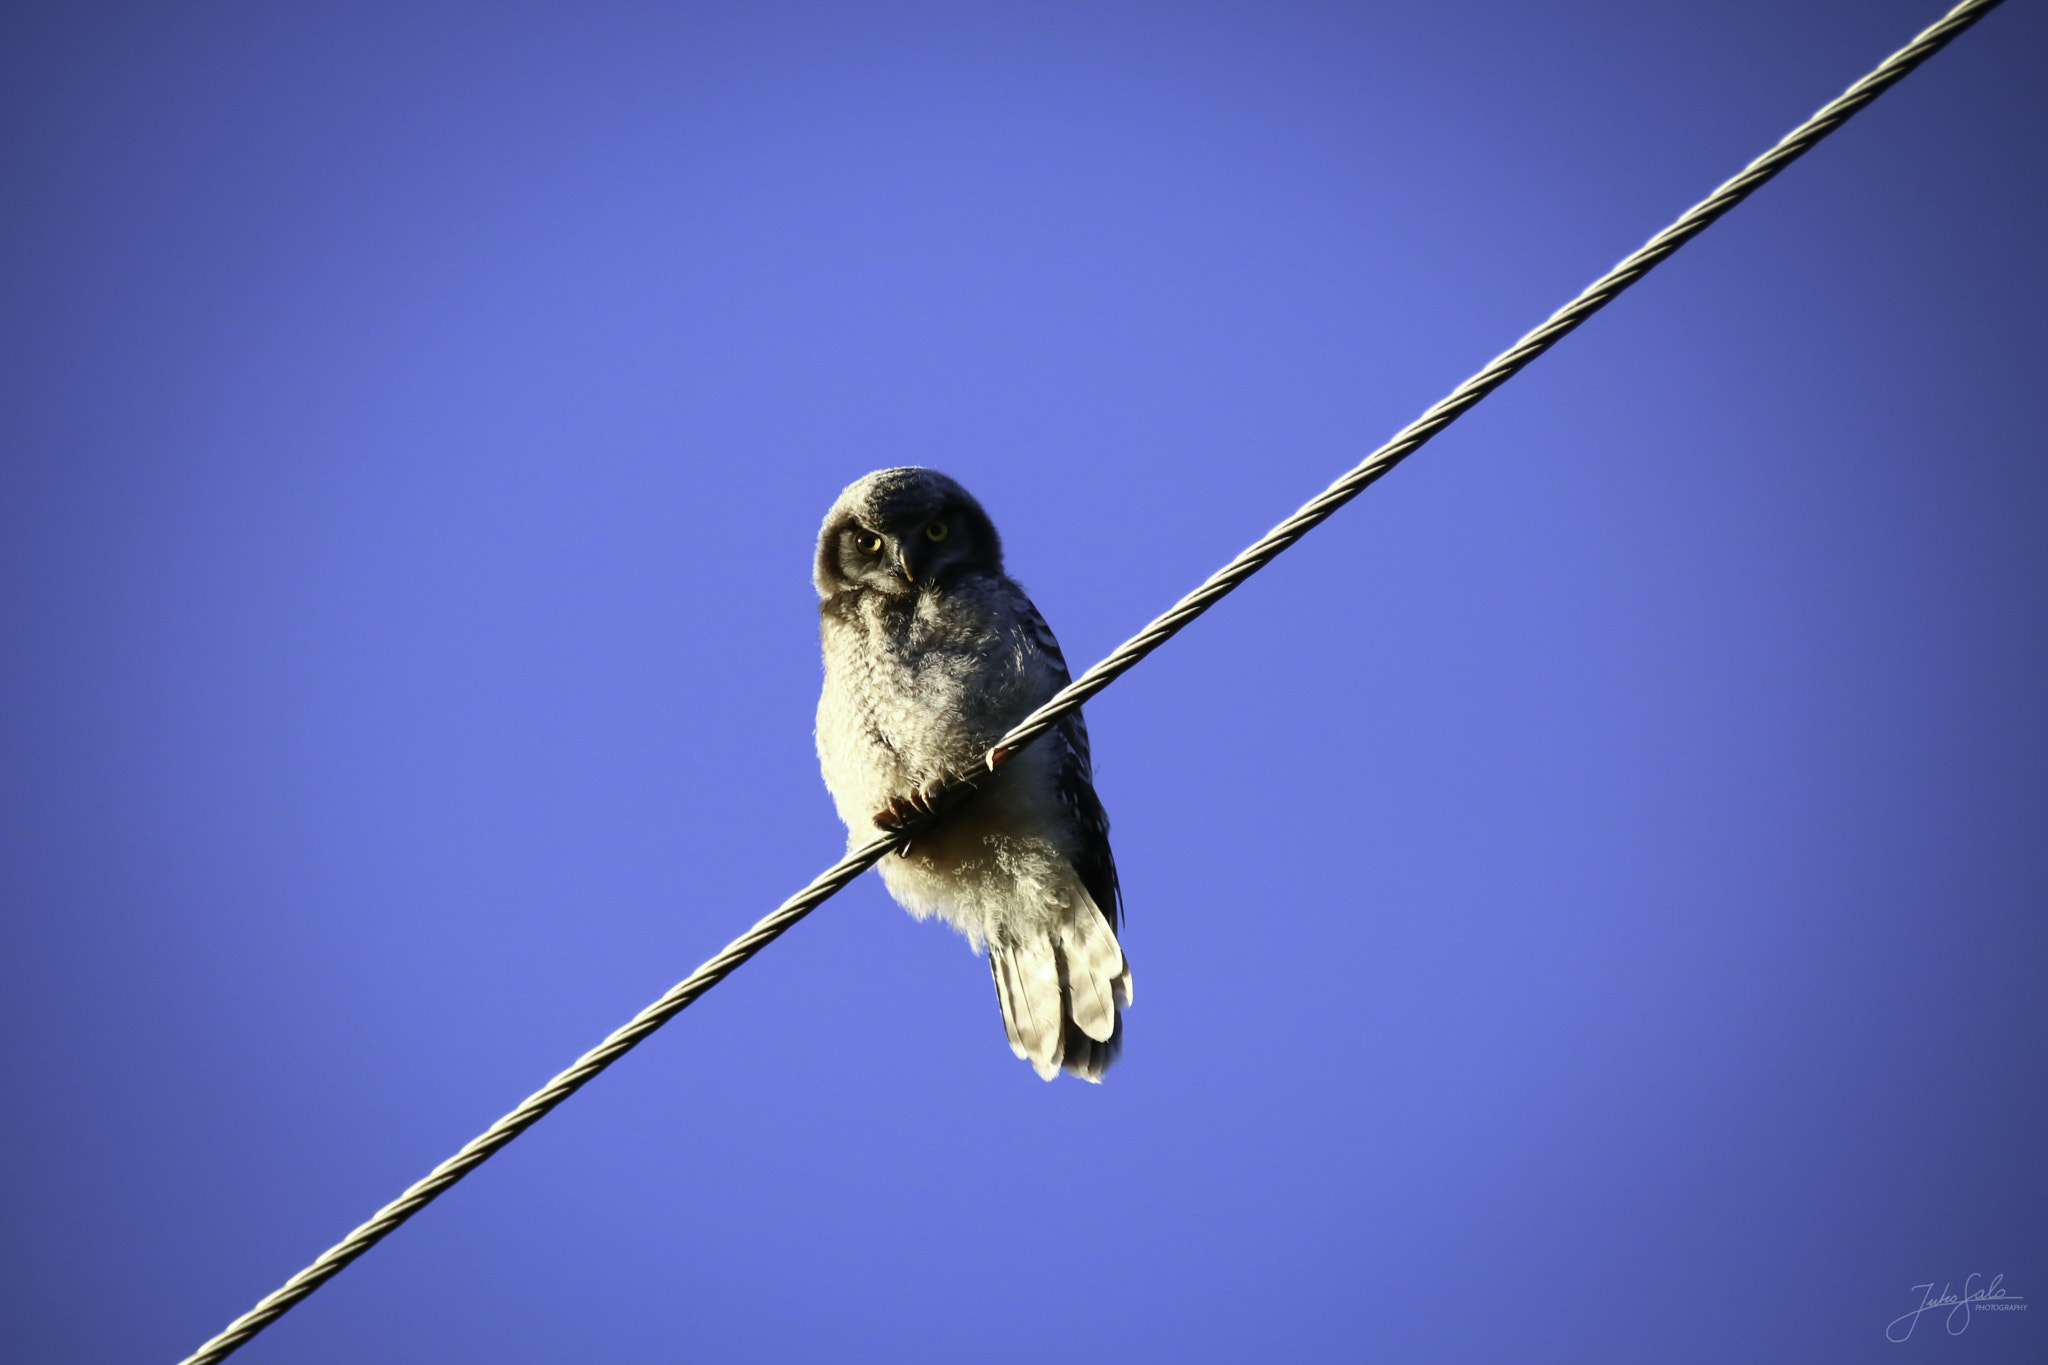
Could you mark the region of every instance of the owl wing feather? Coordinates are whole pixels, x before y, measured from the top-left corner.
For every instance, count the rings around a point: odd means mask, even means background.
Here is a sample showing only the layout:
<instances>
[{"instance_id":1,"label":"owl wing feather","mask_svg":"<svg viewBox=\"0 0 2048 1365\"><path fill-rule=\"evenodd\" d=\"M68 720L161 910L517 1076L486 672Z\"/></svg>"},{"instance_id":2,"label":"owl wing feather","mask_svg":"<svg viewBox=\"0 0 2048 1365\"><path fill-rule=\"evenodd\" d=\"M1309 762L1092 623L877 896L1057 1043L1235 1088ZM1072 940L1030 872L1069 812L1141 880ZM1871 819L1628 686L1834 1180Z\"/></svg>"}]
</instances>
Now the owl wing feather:
<instances>
[{"instance_id":1,"label":"owl wing feather","mask_svg":"<svg viewBox=\"0 0 2048 1365\"><path fill-rule=\"evenodd\" d=\"M1071 907L1051 946L1058 995L1036 970L1043 961L1033 952L1026 967L1022 946L991 944L991 961L1013 1046L1044 1074L1055 1064L1087 1079L1098 1080L1120 1051L1122 1030L1117 1006L1131 1003L1131 974L1117 937L1121 919L1121 894L1109 838L1109 820L1093 786L1090 748L1085 722L1078 711L1065 716L1040 742L1052 748L1054 794L1072 843L1069 859L1090 903ZM1031 601L1020 590L1016 603L1024 634L1042 659L1052 692L1064 687L1071 677L1055 635ZM1056 1000L1059 1052L1049 1058L1025 1040L1020 1022L1012 1019L1012 1008L1028 1006L1035 1022Z\"/></svg>"},{"instance_id":2,"label":"owl wing feather","mask_svg":"<svg viewBox=\"0 0 2048 1365\"><path fill-rule=\"evenodd\" d=\"M1079 711L1070 712L1039 742L1052 746L1056 754L1056 795L1079 844L1073 860L1075 869L1114 933L1121 927L1121 894L1109 838L1109 819L1093 787L1091 752L1085 721ZM1066 686L1072 677L1053 631L1033 603L1019 591L1019 609L1028 634L1050 666L1053 692Z\"/></svg>"}]
</instances>

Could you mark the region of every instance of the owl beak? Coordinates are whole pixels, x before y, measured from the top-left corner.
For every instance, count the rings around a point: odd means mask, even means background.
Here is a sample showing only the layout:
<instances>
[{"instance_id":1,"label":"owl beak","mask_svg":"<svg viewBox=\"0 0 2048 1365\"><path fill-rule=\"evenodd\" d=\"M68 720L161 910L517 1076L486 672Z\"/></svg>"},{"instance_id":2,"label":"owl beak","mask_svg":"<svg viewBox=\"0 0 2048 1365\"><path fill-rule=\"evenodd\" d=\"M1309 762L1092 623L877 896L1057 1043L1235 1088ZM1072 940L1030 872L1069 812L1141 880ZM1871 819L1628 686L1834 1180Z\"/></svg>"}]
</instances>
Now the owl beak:
<instances>
[{"instance_id":1,"label":"owl beak","mask_svg":"<svg viewBox=\"0 0 2048 1365\"><path fill-rule=\"evenodd\" d=\"M918 567L914 561L908 548L899 551L897 562L897 570L908 583L915 584L918 579Z\"/></svg>"}]
</instances>

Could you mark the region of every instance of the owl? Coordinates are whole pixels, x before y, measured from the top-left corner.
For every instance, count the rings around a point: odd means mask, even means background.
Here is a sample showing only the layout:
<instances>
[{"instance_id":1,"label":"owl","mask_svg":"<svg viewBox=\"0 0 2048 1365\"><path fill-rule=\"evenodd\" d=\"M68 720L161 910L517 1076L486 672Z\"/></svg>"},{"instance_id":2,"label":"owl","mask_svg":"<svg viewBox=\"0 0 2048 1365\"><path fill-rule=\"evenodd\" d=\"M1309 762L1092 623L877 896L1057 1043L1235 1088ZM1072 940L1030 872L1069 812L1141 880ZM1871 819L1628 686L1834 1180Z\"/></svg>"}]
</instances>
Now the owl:
<instances>
[{"instance_id":1,"label":"owl","mask_svg":"<svg viewBox=\"0 0 2048 1365\"><path fill-rule=\"evenodd\" d=\"M986 512L958 482L936 471L906 466L872 473L845 489L826 516L817 545L814 580L819 593L824 676L815 734L824 779L855 848L915 817L946 778L986 768L986 754L1006 732L1070 680L1054 636L1022 588L1004 573L1000 537ZM1098 1082L1121 1048L1120 1007L1132 1003L1132 976L1118 939L1120 894L1105 812L1093 789L1086 725L1077 710L1008 761L930 831L916 834L878 865L892 897L915 917L940 916L986 953L1010 1046L1048 1081L1062 1070Z\"/></svg>"}]
</instances>

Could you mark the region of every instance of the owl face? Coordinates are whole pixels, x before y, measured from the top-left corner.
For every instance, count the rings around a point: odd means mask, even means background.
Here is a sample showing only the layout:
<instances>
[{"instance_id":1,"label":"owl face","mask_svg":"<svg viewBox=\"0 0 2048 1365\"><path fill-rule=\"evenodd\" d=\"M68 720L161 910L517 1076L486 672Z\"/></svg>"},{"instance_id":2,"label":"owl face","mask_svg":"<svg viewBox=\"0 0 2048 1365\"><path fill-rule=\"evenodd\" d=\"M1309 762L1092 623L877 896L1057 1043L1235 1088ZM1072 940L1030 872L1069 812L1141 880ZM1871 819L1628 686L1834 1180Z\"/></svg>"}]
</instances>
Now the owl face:
<instances>
[{"instance_id":1,"label":"owl face","mask_svg":"<svg viewBox=\"0 0 2048 1365\"><path fill-rule=\"evenodd\" d=\"M820 536L814 578L821 598L849 591L870 590L892 595L912 595L929 587L943 588L968 573L1001 573L1001 545L993 524L975 499L953 479L931 470L907 467L874 472L845 489L828 514Z\"/></svg>"}]
</instances>

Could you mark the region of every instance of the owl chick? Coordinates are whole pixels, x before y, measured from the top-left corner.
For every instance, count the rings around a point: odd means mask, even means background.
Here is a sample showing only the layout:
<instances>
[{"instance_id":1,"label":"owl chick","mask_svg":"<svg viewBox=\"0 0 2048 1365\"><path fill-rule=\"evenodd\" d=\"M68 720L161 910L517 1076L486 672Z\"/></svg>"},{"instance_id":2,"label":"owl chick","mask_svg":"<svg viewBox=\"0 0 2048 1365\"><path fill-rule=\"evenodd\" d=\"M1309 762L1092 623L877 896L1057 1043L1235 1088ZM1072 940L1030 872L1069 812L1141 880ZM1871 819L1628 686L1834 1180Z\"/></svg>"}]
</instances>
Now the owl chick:
<instances>
[{"instance_id":1,"label":"owl chick","mask_svg":"<svg viewBox=\"0 0 2048 1365\"><path fill-rule=\"evenodd\" d=\"M1004 574L999 535L979 503L951 477L911 466L874 472L845 489L824 519L815 562L825 674L815 733L823 774L853 848L913 817L944 779L985 767L986 754L1001 736L1070 680L1055 637L1021 587ZM1131 974L1117 938L1119 892L1104 810L1093 789L1086 727L1077 711L999 768L964 804L878 865L891 895L916 918L939 915L986 952L1011 1048L1049 1081L1061 1069L1096 1082L1121 1050L1119 1006L1131 1004Z\"/></svg>"}]
</instances>

